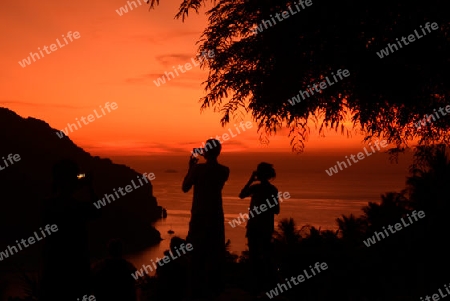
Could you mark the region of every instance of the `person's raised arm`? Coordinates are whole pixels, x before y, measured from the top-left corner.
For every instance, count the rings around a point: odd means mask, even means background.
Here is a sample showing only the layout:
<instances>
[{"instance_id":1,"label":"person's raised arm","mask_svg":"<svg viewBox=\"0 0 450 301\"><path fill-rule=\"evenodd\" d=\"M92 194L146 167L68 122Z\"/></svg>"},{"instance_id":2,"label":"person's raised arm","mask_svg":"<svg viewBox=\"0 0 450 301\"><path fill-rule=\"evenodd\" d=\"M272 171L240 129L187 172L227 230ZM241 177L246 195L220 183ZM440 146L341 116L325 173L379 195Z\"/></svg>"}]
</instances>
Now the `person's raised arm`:
<instances>
[{"instance_id":1,"label":"person's raised arm","mask_svg":"<svg viewBox=\"0 0 450 301\"><path fill-rule=\"evenodd\" d=\"M191 189L194 183L194 178L195 168L198 161L198 160L195 156L191 156L189 162L189 168L187 173L183 181L182 186L182 191L186 193L187 192Z\"/></svg>"},{"instance_id":2,"label":"person's raised arm","mask_svg":"<svg viewBox=\"0 0 450 301\"><path fill-rule=\"evenodd\" d=\"M251 176L249 180L242 190L241 191L239 195L239 198L243 199L251 195L251 189L250 187L253 182L257 179L256 172L254 171Z\"/></svg>"}]
</instances>

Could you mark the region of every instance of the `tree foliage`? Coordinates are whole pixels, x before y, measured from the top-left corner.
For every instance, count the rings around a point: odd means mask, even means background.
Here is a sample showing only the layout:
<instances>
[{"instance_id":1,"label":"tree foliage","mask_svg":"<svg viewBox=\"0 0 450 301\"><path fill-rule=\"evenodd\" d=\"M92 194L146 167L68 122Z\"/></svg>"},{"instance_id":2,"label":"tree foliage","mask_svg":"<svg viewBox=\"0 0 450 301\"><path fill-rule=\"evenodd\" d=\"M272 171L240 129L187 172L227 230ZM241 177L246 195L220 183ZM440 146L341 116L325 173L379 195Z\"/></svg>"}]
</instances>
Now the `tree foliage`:
<instances>
[{"instance_id":1,"label":"tree foliage","mask_svg":"<svg viewBox=\"0 0 450 301\"><path fill-rule=\"evenodd\" d=\"M224 125L250 111L262 135L271 135L285 127L289 128L292 146L295 151L302 152L310 131L309 125L311 120L322 134L327 129L357 131L363 133L366 140L383 137L396 145L398 150L408 147L412 141L418 141L419 145L449 144L450 117L442 116L419 129L414 125L424 118L424 114L430 115L449 104L450 89L450 43L448 14L443 0L432 0L426 3L415 1L400 1L312 0L312 5L281 21L276 20L275 15L291 9L296 10L293 0L222 0L213 2L213 7L207 11L208 24L199 41L199 51L215 49L215 58L204 62L210 71L205 86L206 94L201 100L201 109L211 108L222 113L221 122ZM338 69L349 69L350 76L303 100L293 106L287 101L314 83L322 81ZM380 59L376 53L404 37L413 34L415 29L422 37ZM205 0L183 0L176 18L184 19L190 10L198 12ZM254 35L253 28L272 17L277 23ZM428 22L436 22L439 28L425 35L420 28ZM151 7L158 5L160 0L151 0ZM353 124L349 129L343 125L346 120Z\"/></svg>"}]
</instances>

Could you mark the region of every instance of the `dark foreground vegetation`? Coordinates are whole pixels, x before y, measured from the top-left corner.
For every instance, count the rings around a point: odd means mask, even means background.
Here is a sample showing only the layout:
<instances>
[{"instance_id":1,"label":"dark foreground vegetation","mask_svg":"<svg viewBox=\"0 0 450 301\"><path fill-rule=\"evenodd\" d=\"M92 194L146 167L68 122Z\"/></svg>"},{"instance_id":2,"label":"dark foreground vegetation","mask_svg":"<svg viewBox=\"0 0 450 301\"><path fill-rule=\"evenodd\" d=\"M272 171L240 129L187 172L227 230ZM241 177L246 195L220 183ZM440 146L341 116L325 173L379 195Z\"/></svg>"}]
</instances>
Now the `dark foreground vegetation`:
<instances>
[{"instance_id":1,"label":"dark foreground vegetation","mask_svg":"<svg viewBox=\"0 0 450 301\"><path fill-rule=\"evenodd\" d=\"M292 220L281 220L274 236L274 262L277 267L277 278L280 284L286 283L285 279L298 276L317 262L327 262L328 269L280 294L275 300L415 300L436 293L450 282L448 274L449 262L447 258L450 250L445 238L448 232L447 213L450 202L446 184L450 182L450 164L445 147L419 148L404 190L399 192L389 192L381 196L381 203L370 203L362 209L363 213L360 217L344 215L336 220L340 230L334 231L324 231L308 225L300 227ZM156 277L145 277L139 280L138 287L143 300L184 300L189 287L188 272L190 259L189 253L171 263L158 268ZM249 293L251 273L247 252L243 252L240 256L228 252L225 276L226 283L226 297L234 300L253 300ZM381 232L389 226L400 222L402 218L408 225L395 233L378 240L368 247L364 242L376 232ZM412 223L406 218L415 210L425 212L425 216ZM37 300L31 297L39 287L28 285L30 298L24 300ZM217 300L223 300L223 295Z\"/></svg>"}]
</instances>

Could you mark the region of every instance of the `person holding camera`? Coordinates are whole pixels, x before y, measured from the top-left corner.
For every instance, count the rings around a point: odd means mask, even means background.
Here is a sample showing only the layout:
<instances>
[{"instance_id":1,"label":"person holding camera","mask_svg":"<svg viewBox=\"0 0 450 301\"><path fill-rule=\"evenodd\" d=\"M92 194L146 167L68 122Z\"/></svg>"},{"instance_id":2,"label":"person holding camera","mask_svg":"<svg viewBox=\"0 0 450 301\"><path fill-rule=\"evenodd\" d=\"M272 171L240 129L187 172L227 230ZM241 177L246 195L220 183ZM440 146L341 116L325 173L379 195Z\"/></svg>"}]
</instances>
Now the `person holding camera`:
<instances>
[{"instance_id":1,"label":"person holding camera","mask_svg":"<svg viewBox=\"0 0 450 301\"><path fill-rule=\"evenodd\" d=\"M276 177L275 170L271 164L263 162L257 165L257 170L253 172L249 180L238 196L242 199L250 196L251 200L249 210L249 217L247 223L247 227L246 236L248 240L249 254L249 258L253 273L252 285L252 289L255 294L266 291L276 283L275 268L272 262L272 237L274 230L274 215L280 213L280 208L278 198L278 189L268 181ZM257 185L252 183L259 180ZM257 211L258 207L262 211ZM269 205L274 202L273 206Z\"/></svg>"},{"instance_id":2,"label":"person holding camera","mask_svg":"<svg viewBox=\"0 0 450 301\"><path fill-rule=\"evenodd\" d=\"M195 298L209 297L220 294L223 289L222 271L225 258L225 239L224 216L222 201L222 190L229 176L229 168L218 163L218 157L221 151L221 146L220 141L213 139L206 140L205 148L199 151L200 155L204 157L206 161L205 163L198 163L198 159L195 154L199 150L195 149L189 160L189 168L182 185L182 189L186 194L193 186L193 200L188 235L186 240L193 245L192 258L192 271L191 296Z\"/></svg>"}]
</instances>

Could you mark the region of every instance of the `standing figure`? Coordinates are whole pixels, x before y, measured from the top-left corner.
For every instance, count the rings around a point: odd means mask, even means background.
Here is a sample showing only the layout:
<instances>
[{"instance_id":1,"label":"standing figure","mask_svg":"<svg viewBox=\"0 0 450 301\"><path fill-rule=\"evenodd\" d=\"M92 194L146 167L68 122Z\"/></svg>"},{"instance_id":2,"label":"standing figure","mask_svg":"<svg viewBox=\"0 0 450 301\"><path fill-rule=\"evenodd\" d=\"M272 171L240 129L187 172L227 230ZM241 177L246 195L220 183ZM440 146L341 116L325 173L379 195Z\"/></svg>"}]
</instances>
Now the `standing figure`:
<instances>
[{"instance_id":1,"label":"standing figure","mask_svg":"<svg viewBox=\"0 0 450 301\"><path fill-rule=\"evenodd\" d=\"M192 258L192 274L191 293L194 298L203 297L207 297L220 294L223 289L223 279L222 273L225 257L225 240L224 215L222 201L222 190L229 176L229 168L223 165L219 164L217 159L221 151L221 146L220 141L213 139L206 140L205 148L201 150L201 154L206 159L206 163L198 164L197 154L194 151L189 162L189 169L184 179L182 186L183 192L187 192L194 186L191 216L188 235L186 240L193 245Z\"/></svg>"},{"instance_id":2,"label":"standing figure","mask_svg":"<svg viewBox=\"0 0 450 301\"><path fill-rule=\"evenodd\" d=\"M268 163L263 162L257 165L257 170L253 172L249 180L238 196L242 199L250 196L251 198L247 227L246 236L248 240L249 254L249 258L253 273L252 282L252 289L255 294L266 291L274 284L276 277L276 273L272 258L272 237L274 230L274 215L279 214L280 210L278 195L278 189L268 181L276 177L276 173L272 165ZM251 185L255 181L259 181L260 183Z\"/></svg>"}]
</instances>

